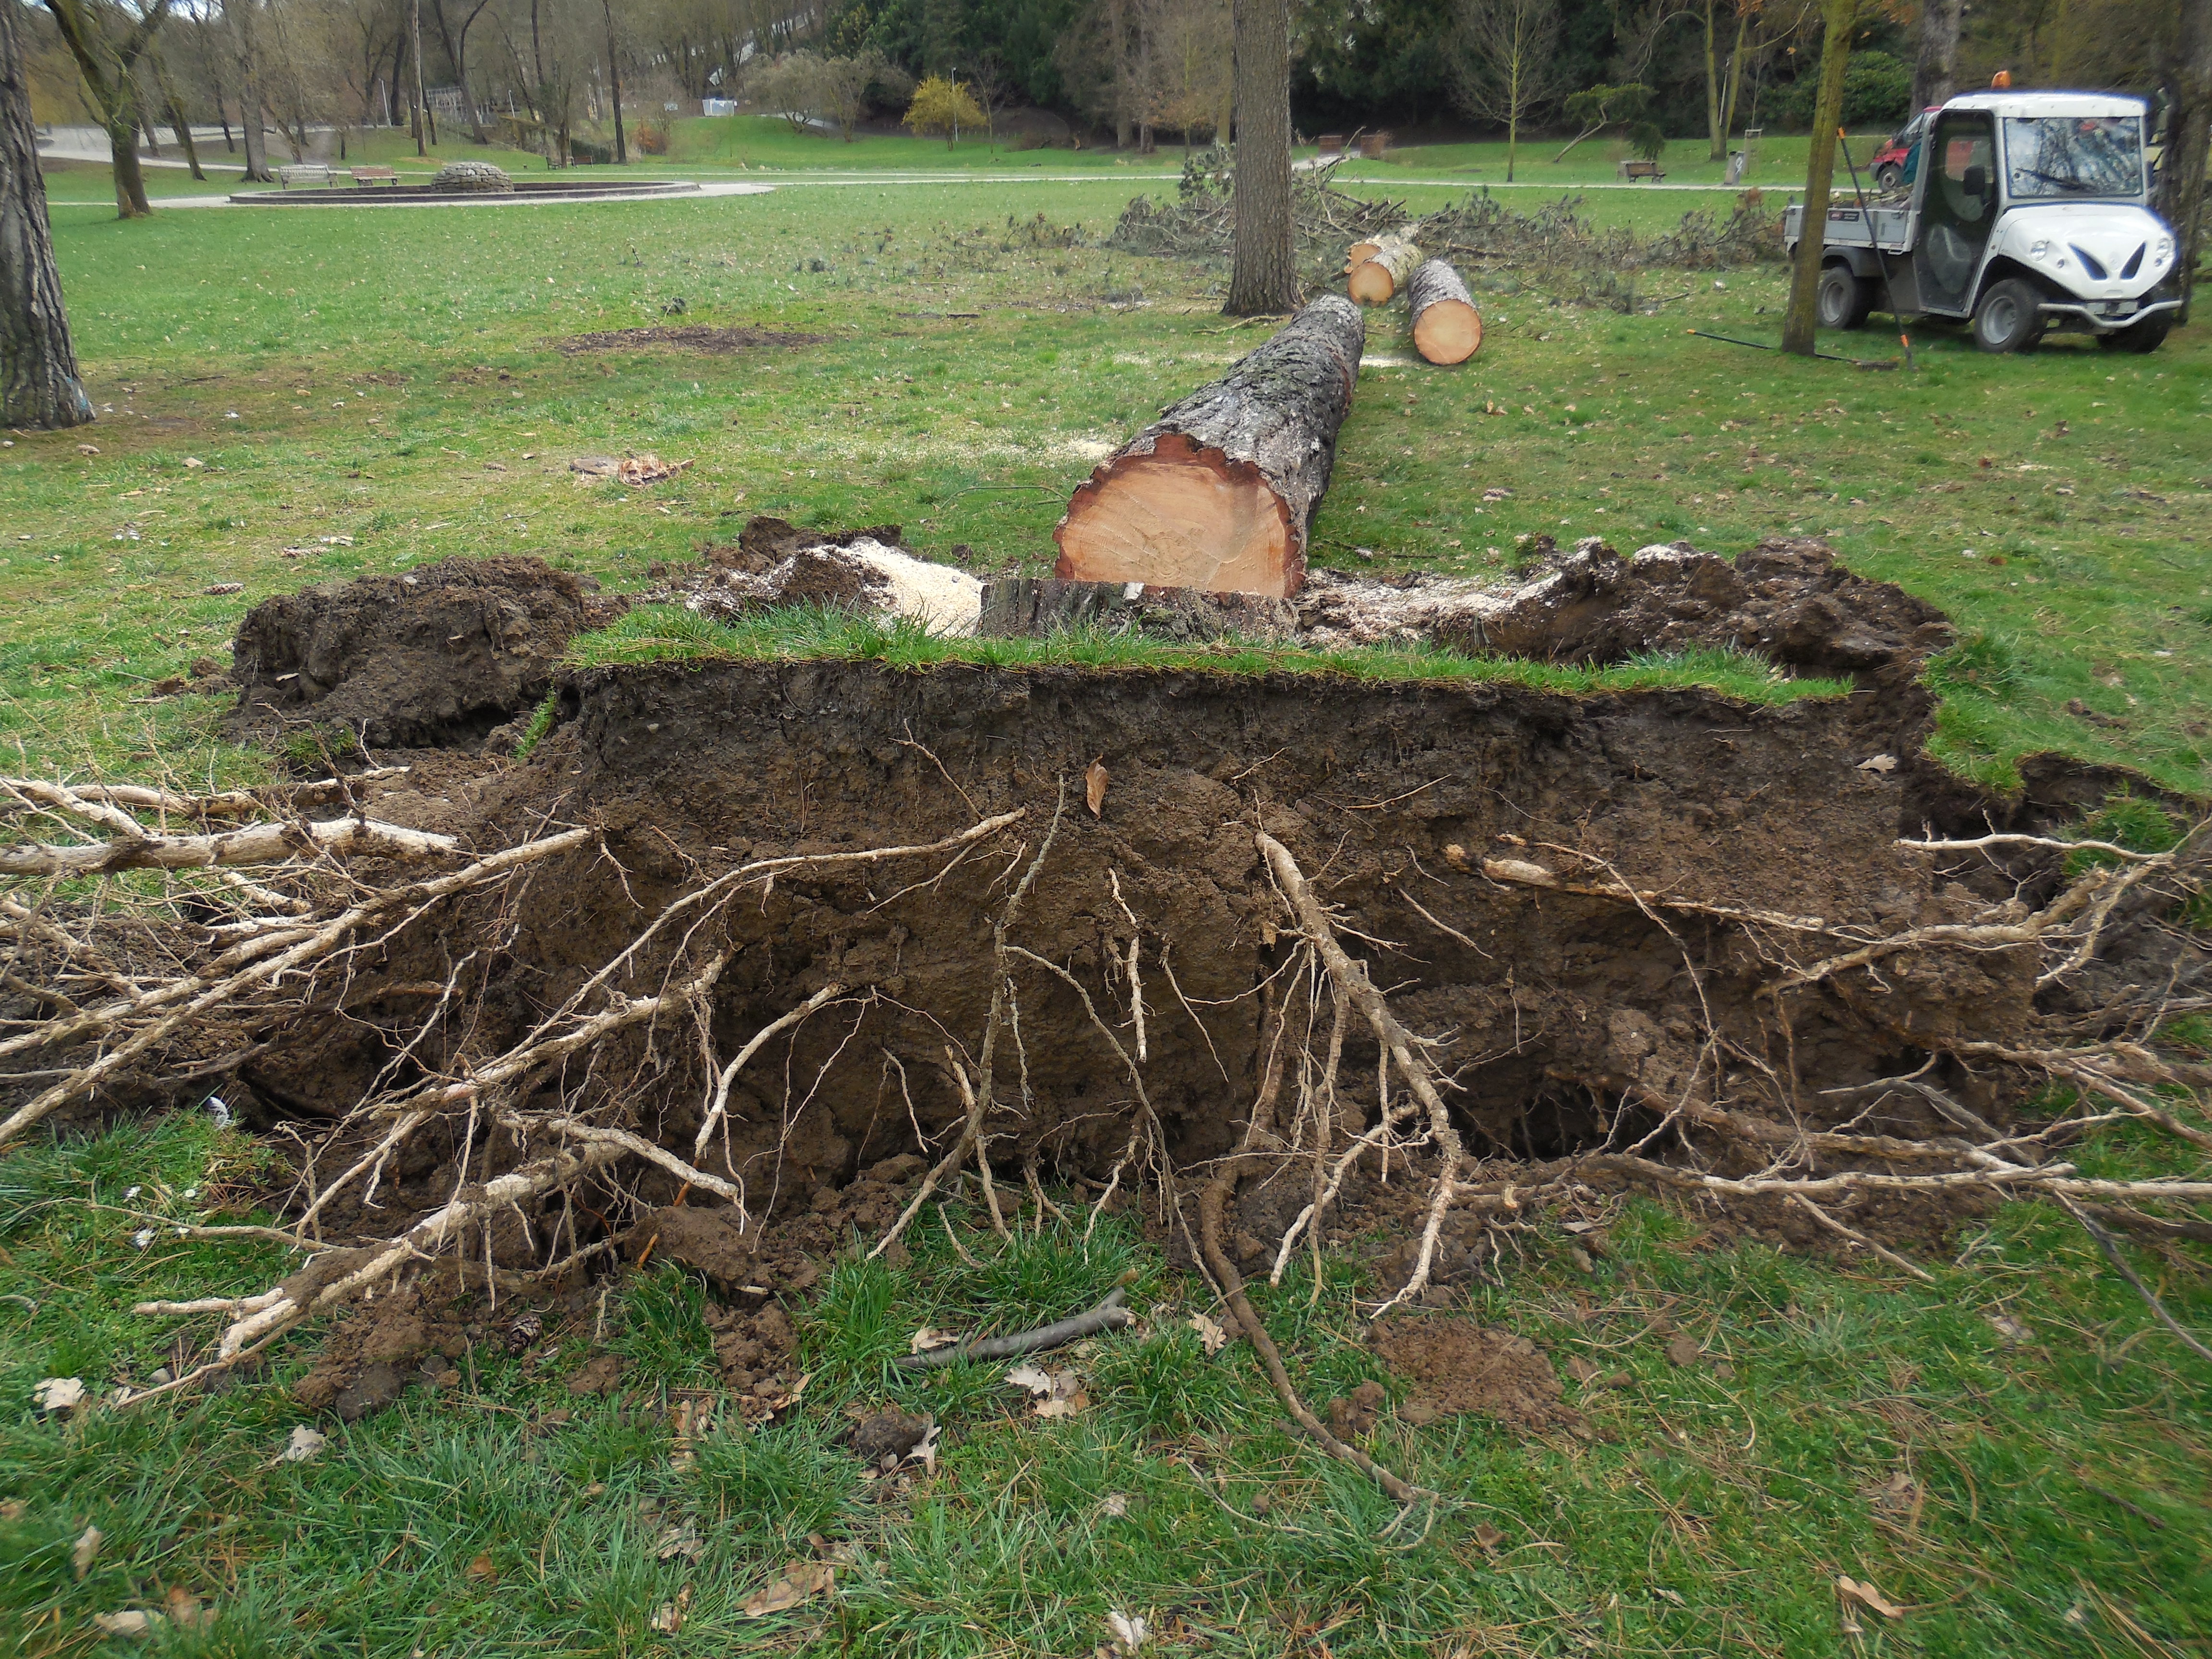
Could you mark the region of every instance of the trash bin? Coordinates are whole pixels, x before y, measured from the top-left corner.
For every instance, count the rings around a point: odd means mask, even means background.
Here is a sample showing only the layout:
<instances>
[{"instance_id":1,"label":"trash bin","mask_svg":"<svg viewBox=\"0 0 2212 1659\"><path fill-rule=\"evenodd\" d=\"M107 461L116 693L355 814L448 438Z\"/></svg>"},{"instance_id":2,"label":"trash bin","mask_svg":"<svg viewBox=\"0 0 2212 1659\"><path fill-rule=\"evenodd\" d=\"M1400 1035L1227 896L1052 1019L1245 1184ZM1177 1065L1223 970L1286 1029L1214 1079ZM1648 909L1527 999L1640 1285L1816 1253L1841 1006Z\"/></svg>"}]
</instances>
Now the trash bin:
<instances>
[{"instance_id":1,"label":"trash bin","mask_svg":"<svg viewBox=\"0 0 2212 1659\"><path fill-rule=\"evenodd\" d=\"M1742 182L1747 164L1747 154L1743 151L1731 151L1729 155L1724 179L1725 184L1730 186L1739 185Z\"/></svg>"}]
</instances>

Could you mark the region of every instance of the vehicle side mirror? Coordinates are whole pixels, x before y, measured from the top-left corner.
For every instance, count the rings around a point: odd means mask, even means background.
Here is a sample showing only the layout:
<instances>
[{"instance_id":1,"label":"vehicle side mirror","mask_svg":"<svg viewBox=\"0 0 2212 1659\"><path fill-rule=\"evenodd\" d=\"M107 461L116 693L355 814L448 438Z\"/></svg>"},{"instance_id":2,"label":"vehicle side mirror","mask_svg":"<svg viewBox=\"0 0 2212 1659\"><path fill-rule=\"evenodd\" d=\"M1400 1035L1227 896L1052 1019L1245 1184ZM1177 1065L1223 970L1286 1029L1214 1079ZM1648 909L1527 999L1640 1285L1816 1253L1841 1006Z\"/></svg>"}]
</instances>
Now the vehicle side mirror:
<instances>
[{"instance_id":1,"label":"vehicle side mirror","mask_svg":"<svg viewBox=\"0 0 2212 1659\"><path fill-rule=\"evenodd\" d=\"M1990 186L1990 176L1987 169L1980 166L1969 166L1965 171L1962 180L1962 191L1966 197L1978 198L1986 195Z\"/></svg>"}]
</instances>

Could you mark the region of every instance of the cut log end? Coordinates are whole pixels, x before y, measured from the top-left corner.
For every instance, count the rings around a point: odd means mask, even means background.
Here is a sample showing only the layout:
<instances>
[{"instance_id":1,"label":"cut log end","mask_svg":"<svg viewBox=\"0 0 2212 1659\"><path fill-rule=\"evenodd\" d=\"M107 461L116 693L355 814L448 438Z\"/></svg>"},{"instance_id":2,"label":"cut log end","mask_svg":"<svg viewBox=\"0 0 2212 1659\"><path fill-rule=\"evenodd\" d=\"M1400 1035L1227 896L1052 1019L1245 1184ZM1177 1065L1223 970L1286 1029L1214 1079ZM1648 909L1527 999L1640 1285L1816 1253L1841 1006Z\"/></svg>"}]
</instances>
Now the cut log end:
<instances>
[{"instance_id":1,"label":"cut log end","mask_svg":"<svg viewBox=\"0 0 2212 1659\"><path fill-rule=\"evenodd\" d=\"M1347 277L1347 295L1356 302L1364 305L1386 305L1404 287L1425 258L1419 247L1406 236L1392 233L1378 239L1372 254L1352 269Z\"/></svg>"},{"instance_id":2,"label":"cut log end","mask_svg":"<svg viewBox=\"0 0 2212 1659\"><path fill-rule=\"evenodd\" d=\"M1366 240L1352 243L1348 249L1344 270L1348 275L1371 258L1382 246L1380 240Z\"/></svg>"},{"instance_id":3,"label":"cut log end","mask_svg":"<svg viewBox=\"0 0 2212 1659\"><path fill-rule=\"evenodd\" d=\"M1348 295L1357 302L1366 305L1385 305L1394 297L1396 283L1387 269L1370 258L1354 269L1347 281Z\"/></svg>"},{"instance_id":4,"label":"cut log end","mask_svg":"<svg viewBox=\"0 0 2212 1659\"><path fill-rule=\"evenodd\" d=\"M1449 299L1431 306L1415 321L1413 332L1415 347L1425 361L1434 365L1447 366L1462 363L1479 352L1483 335L1480 316L1470 302Z\"/></svg>"},{"instance_id":5,"label":"cut log end","mask_svg":"<svg viewBox=\"0 0 2212 1659\"><path fill-rule=\"evenodd\" d=\"M1428 259L1413 270L1406 284L1414 347L1431 364L1449 365L1462 362L1480 350L1482 334L1481 320L1463 280L1447 260Z\"/></svg>"},{"instance_id":6,"label":"cut log end","mask_svg":"<svg viewBox=\"0 0 2212 1659\"><path fill-rule=\"evenodd\" d=\"M1304 585L1304 556L1287 507L1257 468L1171 433L1161 434L1150 453L1121 455L1077 491L1054 537L1061 550L1054 574L1062 580L1194 587L1206 591L1288 597Z\"/></svg>"}]
</instances>

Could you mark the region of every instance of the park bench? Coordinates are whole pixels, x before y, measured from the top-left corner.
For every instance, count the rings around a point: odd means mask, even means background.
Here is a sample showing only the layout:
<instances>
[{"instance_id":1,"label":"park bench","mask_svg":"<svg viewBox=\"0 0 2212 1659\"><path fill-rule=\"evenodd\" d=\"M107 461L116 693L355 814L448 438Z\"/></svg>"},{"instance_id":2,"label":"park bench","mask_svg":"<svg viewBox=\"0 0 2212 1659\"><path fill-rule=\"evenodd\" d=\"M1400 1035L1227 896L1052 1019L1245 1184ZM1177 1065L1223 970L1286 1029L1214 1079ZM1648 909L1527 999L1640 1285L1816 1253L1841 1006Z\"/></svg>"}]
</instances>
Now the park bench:
<instances>
[{"instance_id":1,"label":"park bench","mask_svg":"<svg viewBox=\"0 0 2212 1659\"><path fill-rule=\"evenodd\" d=\"M351 170L353 179L357 186L378 183L388 184L397 186L398 176L395 169L388 167L356 167Z\"/></svg>"},{"instance_id":2,"label":"park bench","mask_svg":"<svg viewBox=\"0 0 2212 1659\"><path fill-rule=\"evenodd\" d=\"M1639 160L1625 160L1620 163L1619 177L1626 180L1662 180L1666 175L1656 161Z\"/></svg>"},{"instance_id":3,"label":"park bench","mask_svg":"<svg viewBox=\"0 0 2212 1659\"><path fill-rule=\"evenodd\" d=\"M312 184L319 187L327 187L331 185L332 169L322 164L295 164L280 167L277 171L281 188L289 189L295 184Z\"/></svg>"}]
</instances>

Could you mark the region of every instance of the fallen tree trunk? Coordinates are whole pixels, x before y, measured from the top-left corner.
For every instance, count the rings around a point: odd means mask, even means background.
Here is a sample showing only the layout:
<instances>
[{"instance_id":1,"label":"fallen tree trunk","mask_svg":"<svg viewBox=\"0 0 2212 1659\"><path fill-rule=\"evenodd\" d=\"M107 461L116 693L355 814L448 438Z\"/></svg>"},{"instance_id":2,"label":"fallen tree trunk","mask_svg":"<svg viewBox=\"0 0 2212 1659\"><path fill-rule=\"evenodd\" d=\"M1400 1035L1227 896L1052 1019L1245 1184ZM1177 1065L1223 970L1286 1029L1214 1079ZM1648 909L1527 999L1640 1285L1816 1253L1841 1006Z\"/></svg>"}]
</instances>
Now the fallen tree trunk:
<instances>
[{"instance_id":1,"label":"fallen tree trunk","mask_svg":"<svg viewBox=\"0 0 2212 1659\"><path fill-rule=\"evenodd\" d=\"M1425 257L1417 245L1403 235L1394 234L1381 238L1373 253L1352 269L1347 280L1347 292L1352 300L1364 305L1385 305L1402 289Z\"/></svg>"},{"instance_id":2,"label":"fallen tree trunk","mask_svg":"<svg viewBox=\"0 0 2212 1659\"><path fill-rule=\"evenodd\" d=\"M1462 279L1448 260L1431 258L1413 272L1407 288L1414 346L1423 358L1432 365L1449 366L1463 362L1480 349L1482 322Z\"/></svg>"},{"instance_id":3,"label":"fallen tree trunk","mask_svg":"<svg viewBox=\"0 0 2212 1659\"><path fill-rule=\"evenodd\" d=\"M1330 295L1307 305L1267 342L1234 365L1227 374L1168 409L1079 487L1054 535L1061 552L1054 574L1062 580L1149 584L1285 597L1304 586L1308 527L1329 482L1339 431L1349 409L1364 340L1364 321L1349 301Z\"/></svg>"}]
</instances>

